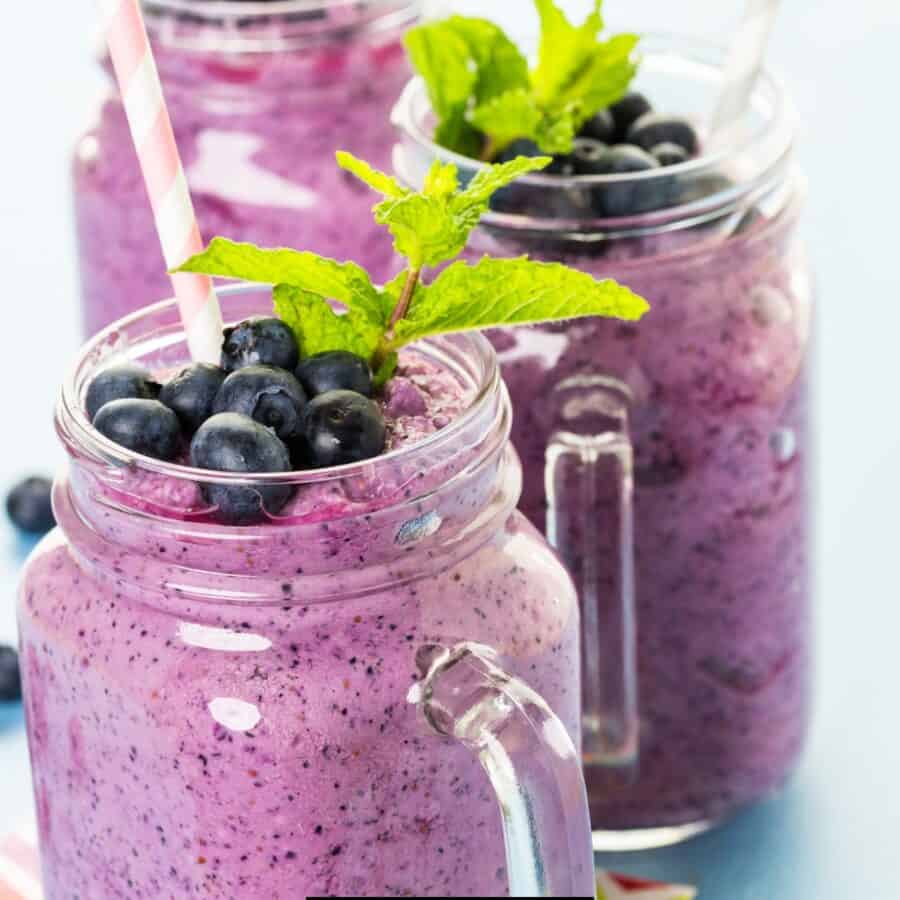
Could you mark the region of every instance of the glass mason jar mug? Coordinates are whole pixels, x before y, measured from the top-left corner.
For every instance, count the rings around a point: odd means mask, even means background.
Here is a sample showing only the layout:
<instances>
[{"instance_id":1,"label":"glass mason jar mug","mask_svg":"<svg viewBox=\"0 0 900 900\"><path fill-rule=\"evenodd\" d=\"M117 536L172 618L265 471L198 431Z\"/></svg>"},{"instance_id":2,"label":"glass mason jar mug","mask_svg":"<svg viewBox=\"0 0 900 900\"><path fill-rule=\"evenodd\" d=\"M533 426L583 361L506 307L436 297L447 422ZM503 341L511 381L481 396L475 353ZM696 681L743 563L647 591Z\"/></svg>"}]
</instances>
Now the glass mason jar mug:
<instances>
[{"instance_id":1,"label":"glass mason jar mug","mask_svg":"<svg viewBox=\"0 0 900 900\"><path fill-rule=\"evenodd\" d=\"M471 250L563 262L598 276L614 277L648 298L652 310L638 326L597 319L494 335L514 409L513 441L524 460L525 486L521 508L560 550L580 589L583 627L583 751L597 849L651 846L687 837L782 785L802 750L808 719L810 650L808 533L810 277L796 227L804 185L792 162L792 121L781 87L767 74L760 79L743 119L722 146L705 139L703 156L681 165L635 175L580 177L531 176L505 191L486 218ZM703 120L716 105L725 50L690 40L659 37L646 39L638 85L659 109ZM401 138L394 165L403 179L416 184L436 155L457 162L465 179L479 164L447 153L430 140L431 113L422 83L413 80L394 113Z\"/></svg>"},{"instance_id":2,"label":"glass mason jar mug","mask_svg":"<svg viewBox=\"0 0 900 900\"><path fill-rule=\"evenodd\" d=\"M216 234L269 246L296 246L341 259L354 258L382 278L393 259L390 238L372 222L370 192L335 166L335 149L347 149L383 167L388 166L392 136L388 114L408 75L401 34L420 17L421 0L251 0L143 0L145 16L202 232L207 239ZM154 223L119 95L112 88L91 128L77 146L73 172L85 331L89 335L125 314L153 302L170 291Z\"/></svg>"},{"instance_id":3,"label":"glass mason jar mug","mask_svg":"<svg viewBox=\"0 0 900 900\"><path fill-rule=\"evenodd\" d=\"M298 897L319 895L594 896L587 795L575 746L579 725L577 600L570 578L535 529L515 509L521 485L521 467L509 443L510 409L492 349L482 337L447 337L422 348L470 387L475 401L455 422L421 442L356 466L266 478L213 474L135 456L92 430L82 409L86 385L109 360L129 358L160 372L184 363L186 351L175 306L169 302L123 320L88 344L63 392L56 422L70 461L53 494L60 527L39 546L23 574L19 611L27 718L40 830L45 897L178 896ZM294 498L266 524L237 526L218 523L199 485ZM236 320L271 307L266 290L223 291L225 318Z\"/></svg>"}]
</instances>

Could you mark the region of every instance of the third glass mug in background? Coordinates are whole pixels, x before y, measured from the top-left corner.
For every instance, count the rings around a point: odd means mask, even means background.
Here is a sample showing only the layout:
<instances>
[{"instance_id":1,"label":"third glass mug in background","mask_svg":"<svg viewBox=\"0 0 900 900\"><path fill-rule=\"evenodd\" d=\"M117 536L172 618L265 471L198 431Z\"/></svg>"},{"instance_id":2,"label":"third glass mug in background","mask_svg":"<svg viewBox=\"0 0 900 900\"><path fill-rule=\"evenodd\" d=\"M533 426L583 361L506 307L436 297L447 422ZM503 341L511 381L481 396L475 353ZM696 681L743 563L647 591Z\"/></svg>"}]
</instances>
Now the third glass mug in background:
<instances>
[{"instance_id":1,"label":"third glass mug in background","mask_svg":"<svg viewBox=\"0 0 900 900\"><path fill-rule=\"evenodd\" d=\"M781 88L767 75L760 80L736 140L727 148L681 166L635 176L563 178L536 175L509 190L486 218L473 251L565 262L598 276L614 277L649 299L652 310L638 326L597 319L495 335L514 406L514 440L525 466L524 510L560 550L580 587L583 616L583 749L597 849L655 846L688 837L784 785L802 749L808 724L810 657L808 487L811 447L808 433L811 290L806 261L796 227L804 186L792 163L792 123ZM645 59L638 85L661 110L703 119L715 105L725 51L704 43L660 37L644 41ZM403 137L394 162L404 180L418 183L435 155L449 156L430 141L430 113L423 85L414 80L394 113ZM652 211L617 220L596 218L591 201L601 196L641 204ZM474 173L473 162L453 156L466 178Z\"/></svg>"},{"instance_id":2,"label":"third glass mug in background","mask_svg":"<svg viewBox=\"0 0 900 900\"><path fill-rule=\"evenodd\" d=\"M388 165L392 135L388 113L409 74L401 41L404 30L419 19L421 0L248 0L238 3L197 0L143 0L146 20L204 239L218 234L267 246L291 246L361 263L378 278L386 277L393 257L390 237L372 221L370 191L335 166L334 150L347 149L384 168ZM73 170L85 333L92 334L115 319L163 296L170 288L151 212L119 96L114 89L102 106L96 123L78 144Z\"/></svg>"}]
</instances>

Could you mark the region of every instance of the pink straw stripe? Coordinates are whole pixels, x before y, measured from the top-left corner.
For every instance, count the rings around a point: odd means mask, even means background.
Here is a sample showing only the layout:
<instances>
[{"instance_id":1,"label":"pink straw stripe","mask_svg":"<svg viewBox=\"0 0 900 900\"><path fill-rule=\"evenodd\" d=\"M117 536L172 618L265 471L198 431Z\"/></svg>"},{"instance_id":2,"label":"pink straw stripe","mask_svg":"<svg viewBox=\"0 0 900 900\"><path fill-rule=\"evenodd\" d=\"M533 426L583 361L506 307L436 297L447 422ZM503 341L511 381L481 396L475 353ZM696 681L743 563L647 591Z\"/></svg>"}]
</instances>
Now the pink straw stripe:
<instances>
[{"instance_id":1,"label":"pink straw stripe","mask_svg":"<svg viewBox=\"0 0 900 900\"><path fill-rule=\"evenodd\" d=\"M156 221L167 267L174 268L188 257L202 250L202 241L187 187L170 119L163 98L158 75L140 9L139 0L98 0L106 24L108 45L139 161ZM221 314L211 279L205 276L183 273L172 279L191 354L195 361L218 362L222 335ZM185 254L172 258L182 247Z\"/></svg>"}]
</instances>

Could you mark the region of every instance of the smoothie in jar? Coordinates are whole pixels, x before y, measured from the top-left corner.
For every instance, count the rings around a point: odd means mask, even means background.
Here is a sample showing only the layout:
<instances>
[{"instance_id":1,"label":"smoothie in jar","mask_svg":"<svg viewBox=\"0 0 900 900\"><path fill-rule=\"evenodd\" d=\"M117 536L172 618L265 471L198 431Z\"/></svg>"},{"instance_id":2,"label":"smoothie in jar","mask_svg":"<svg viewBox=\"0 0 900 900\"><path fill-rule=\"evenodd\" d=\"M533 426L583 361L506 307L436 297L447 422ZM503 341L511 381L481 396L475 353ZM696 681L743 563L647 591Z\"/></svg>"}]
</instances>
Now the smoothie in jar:
<instances>
[{"instance_id":1,"label":"smoothie in jar","mask_svg":"<svg viewBox=\"0 0 900 900\"><path fill-rule=\"evenodd\" d=\"M224 522L200 486L206 473L132 454L91 428L84 409L86 386L111 354L132 359L162 377L183 363L185 350L174 307L168 304L127 321L89 345L61 399L57 424L71 461L54 494L60 528L41 544L23 579L20 614L27 715L40 826L45 897L139 897L293 898L300 896L506 895L509 881L497 801L473 751L428 724L411 691L422 685L435 649L470 645L541 693L575 737L578 732L577 604L570 580L534 528L514 509L520 489L520 467L508 443L509 407L488 344L477 338L447 338L404 355L386 394L387 454L359 465L292 474L273 480L291 495L278 511L250 525ZM565 819L546 818L558 835L545 846L549 868L573 869L562 835L581 820L587 883L591 883L590 855L577 792L564 797ZM256 290L227 297L225 314L234 320L266 309L269 292ZM533 775L521 774L526 785L548 777L532 746Z\"/></svg>"},{"instance_id":2,"label":"smoothie in jar","mask_svg":"<svg viewBox=\"0 0 900 900\"><path fill-rule=\"evenodd\" d=\"M797 762L806 735L810 701L809 358L811 311L810 278L797 226L804 185L792 162L792 122L781 87L764 75L731 145L632 173L580 175L558 162L555 174L533 175L496 200L470 247L473 253L531 257L622 280L648 299L652 311L638 326L595 320L493 335L515 408L513 440L524 461L525 483L521 509L540 528L546 527L580 587L585 627L583 645L584 755L597 849L648 846L686 837L781 787ZM724 52L707 44L658 37L642 42L644 61L635 86L660 108L700 124L717 97ZM434 157L459 159L431 141L433 114L422 82L413 81L396 111L402 132L397 158L403 182L417 184Z\"/></svg>"},{"instance_id":3,"label":"smoothie in jar","mask_svg":"<svg viewBox=\"0 0 900 900\"><path fill-rule=\"evenodd\" d=\"M369 193L333 167L334 148L343 146L386 168L393 138L388 116L408 74L401 43L402 31L420 17L419 0L291 0L275 3L258 0L236 3L195 0L147 0L142 4L203 237L219 234L272 246L301 246L340 259L357 259L382 278L392 261L391 242L371 223ZM77 146L73 172L85 334L91 334L123 315L168 294L169 283L120 98L114 94L105 101L93 125Z\"/></svg>"}]
</instances>

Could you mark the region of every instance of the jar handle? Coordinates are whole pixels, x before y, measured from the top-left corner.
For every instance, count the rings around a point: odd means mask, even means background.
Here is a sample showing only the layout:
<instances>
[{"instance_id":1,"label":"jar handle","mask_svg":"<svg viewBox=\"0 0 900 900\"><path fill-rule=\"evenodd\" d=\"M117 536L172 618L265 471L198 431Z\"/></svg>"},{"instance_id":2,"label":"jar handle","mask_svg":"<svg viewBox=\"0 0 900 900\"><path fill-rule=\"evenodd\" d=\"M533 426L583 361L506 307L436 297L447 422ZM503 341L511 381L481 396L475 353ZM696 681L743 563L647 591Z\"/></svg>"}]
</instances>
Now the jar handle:
<instances>
[{"instance_id":1,"label":"jar handle","mask_svg":"<svg viewBox=\"0 0 900 900\"><path fill-rule=\"evenodd\" d=\"M639 723L636 657L636 614L634 568L633 451L629 426L630 391L622 382L602 375L578 376L560 382L554 389L553 406L558 418L546 454L547 536L576 581L581 608L582 648L582 748L585 766L603 767L627 782L635 773L638 759Z\"/></svg>"},{"instance_id":2,"label":"jar handle","mask_svg":"<svg viewBox=\"0 0 900 900\"><path fill-rule=\"evenodd\" d=\"M429 724L437 733L459 740L476 755L492 783L500 808L505 844L510 897L595 897L591 834L585 785L578 753L564 726L543 698L522 681L507 674L499 665L495 651L476 643L465 642L450 648L428 645L420 649L417 659L424 679L412 688L409 700L419 704Z\"/></svg>"}]
</instances>

